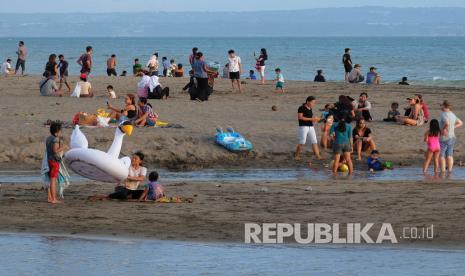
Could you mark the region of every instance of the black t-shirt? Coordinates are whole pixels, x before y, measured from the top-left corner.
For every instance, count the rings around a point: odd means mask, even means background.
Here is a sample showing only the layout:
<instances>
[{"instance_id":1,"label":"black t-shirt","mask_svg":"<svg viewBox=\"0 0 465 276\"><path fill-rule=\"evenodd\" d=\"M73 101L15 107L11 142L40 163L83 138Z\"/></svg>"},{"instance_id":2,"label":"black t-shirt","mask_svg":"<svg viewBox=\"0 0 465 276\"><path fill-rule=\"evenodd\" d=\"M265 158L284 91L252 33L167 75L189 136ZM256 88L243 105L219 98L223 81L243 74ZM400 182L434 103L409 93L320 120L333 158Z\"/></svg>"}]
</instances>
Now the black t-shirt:
<instances>
[{"instance_id":1,"label":"black t-shirt","mask_svg":"<svg viewBox=\"0 0 465 276\"><path fill-rule=\"evenodd\" d=\"M313 118L313 113L312 109L307 108L304 104L298 108L298 113L302 113L304 118ZM313 122L309 121L307 121L299 120L299 126L313 126Z\"/></svg>"},{"instance_id":2,"label":"black t-shirt","mask_svg":"<svg viewBox=\"0 0 465 276\"><path fill-rule=\"evenodd\" d=\"M342 59L344 66L348 67L351 66L352 66L352 62L350 54L346 53L343 55L343 59Z\"/></svg>"},{"instance_id":3,"label":"black t-shirt","mask_svg":"<svg viewBox=\"0 0 465 276\"><path fill-rule=\"evenodd\" d=\"M314 82L326 82L325 77L322 75L316 75L314 79Z\"/></svg>"},{"instance_id":4,"label":"black t-shirt","mask_svg":"<svg viewBox=\"0 0 465 276\"><path fill-rule=\"evenodd\" d=\"M354 127L353 134L353 139L354 137L354 140L357 135L363 138L368 138L371 133L372 133L370 128L365 128L364 132L362 136L358 135L358 130L355 128Z\"/></svg>"},{"instance_id":5,"label":"black t-shirt","mask_svg":"<svg viewBox=\"0 0 465 276\"><path fill-rule=\"evenodd\" d=\"M59 67L60 72L60 76L68 76L68 67L69 65L67 61L65 60L64 60L60 62Z\"/></svg>"},{"instance_id":6,"label":"black t-shirt","mask_svg":"<svg viewBox=\"0 0 465 276\"><path fill-rule=\"evenodd\" d=\"M262 53L259 57L260 60L259 63L260 66L265 66L265 62L268 58L268 56L263 54Z\"/></svg>"}]
</instances>

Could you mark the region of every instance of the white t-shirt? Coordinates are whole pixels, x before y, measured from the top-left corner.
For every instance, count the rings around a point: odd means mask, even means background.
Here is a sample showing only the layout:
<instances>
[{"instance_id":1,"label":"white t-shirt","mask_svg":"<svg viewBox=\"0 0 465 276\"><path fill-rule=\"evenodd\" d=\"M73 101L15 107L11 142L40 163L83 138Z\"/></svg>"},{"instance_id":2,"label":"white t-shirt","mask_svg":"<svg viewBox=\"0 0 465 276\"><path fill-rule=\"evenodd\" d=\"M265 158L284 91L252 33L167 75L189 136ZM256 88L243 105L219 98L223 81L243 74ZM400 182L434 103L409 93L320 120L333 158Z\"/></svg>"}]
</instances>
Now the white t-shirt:
<instances>
[{"instance_id":1,"label":"white t-shirt","mask_svg":"<svg viewBox=\"0 0 465 276\"><path fill-rule=\"evenodd\" d=\"M241 58L238 56L233 57L235 58L229 58L229 64L228 69L229 67L229 72L240 72L240 68Z\"/></svg>"},{"instance_id":2,"label":"white t-shirt","mask_svg":"<svg viewBox=\"0 0 465 276\"><path fill-rule=\"evenodd\" d=\"M109 98L114 99L116 99L116 93L114 91L110 91L109 93L108 91L109 97Z\"/></svg>"},{"instance_id":3,"label":"white t-shirt","mask_svg":"<svg viewBox=\"0 0 465 276\"><path fill-rule=\"evenodd\" d=\"M440 122L440 126L441 130L444 126L444 125L448 124L448 132L446 136L441 136L441 141L446 141L452 138L455 138L455 125L458 119L456 115L451 111L446 111L448 112L442 112L440 115L439 124Z\"/></svg>"},{"instance_id":4,"label":"white t-shirt","mask_svg":"<svg viewBox=\"0 0 465 276\"><path fill-rule=\"evenodd\" d=\"M140 166L137 170L130 166L129 169L129 177L136 177L143 176L145 177L147 173L147 169L144 167ZM124 182L124 185L127 189L132 190L137 190L138 187L140 183L140 181L131 181L126 179Z\"/></svg>"},{"instance_id":5,"label":"white t-shirt","mask_svg":"<svg viewBox=\"0 0 465 276\"><path fill-rule=\"evenodd\" d=\"M11 64L7 62L4 62L1 67L1 73L2 75L6 75L10 73L11 69Z\"/></svg>"}]
</instances>

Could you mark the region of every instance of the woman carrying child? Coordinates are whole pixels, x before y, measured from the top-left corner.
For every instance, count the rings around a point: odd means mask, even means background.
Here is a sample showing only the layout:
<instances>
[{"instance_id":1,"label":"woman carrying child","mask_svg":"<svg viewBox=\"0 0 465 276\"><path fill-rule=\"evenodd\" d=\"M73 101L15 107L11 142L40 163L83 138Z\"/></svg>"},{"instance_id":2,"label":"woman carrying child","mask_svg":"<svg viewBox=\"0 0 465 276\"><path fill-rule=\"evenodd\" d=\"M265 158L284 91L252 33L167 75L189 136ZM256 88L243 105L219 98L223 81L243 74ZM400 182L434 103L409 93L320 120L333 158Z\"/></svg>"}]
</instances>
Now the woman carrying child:
<instances>
[{"instance_id":1,"label":"woman carrying child","mask_svg":"<svg viewBox=\"0 0 465 276\"><path fill-rule=\"evenodd\" d=\"M431 161L434 157L434 173L438 173L439 171L440 144L440 134L441 130L440 128L439 121L435 119L431 120L429 129L425 132L424 136L424 140L427 144L427 150L425 156L425 160L423 166L423 173L427 175L428 168Z\"/></svg>"}]
</instances>

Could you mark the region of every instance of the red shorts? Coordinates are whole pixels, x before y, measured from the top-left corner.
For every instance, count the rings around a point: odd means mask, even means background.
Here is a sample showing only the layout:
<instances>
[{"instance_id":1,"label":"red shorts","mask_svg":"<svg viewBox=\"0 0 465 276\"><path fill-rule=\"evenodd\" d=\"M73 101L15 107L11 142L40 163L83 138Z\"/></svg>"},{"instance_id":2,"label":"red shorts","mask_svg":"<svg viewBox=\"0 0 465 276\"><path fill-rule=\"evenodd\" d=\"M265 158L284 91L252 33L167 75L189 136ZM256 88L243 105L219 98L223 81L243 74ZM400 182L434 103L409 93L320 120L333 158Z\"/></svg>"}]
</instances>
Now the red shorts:
<instances>
[{"instance_id":1,"label":"red shorts","mask_svg":"<svg viewBox=\"0 0 465 276\"><path fill-rule=\"evenodd\" d=\"M59 162L52 160L48 160L49 170L49 177L52 178L58 178L59 173L59 169L60 165Z\"/></svg>"}]
</instances>

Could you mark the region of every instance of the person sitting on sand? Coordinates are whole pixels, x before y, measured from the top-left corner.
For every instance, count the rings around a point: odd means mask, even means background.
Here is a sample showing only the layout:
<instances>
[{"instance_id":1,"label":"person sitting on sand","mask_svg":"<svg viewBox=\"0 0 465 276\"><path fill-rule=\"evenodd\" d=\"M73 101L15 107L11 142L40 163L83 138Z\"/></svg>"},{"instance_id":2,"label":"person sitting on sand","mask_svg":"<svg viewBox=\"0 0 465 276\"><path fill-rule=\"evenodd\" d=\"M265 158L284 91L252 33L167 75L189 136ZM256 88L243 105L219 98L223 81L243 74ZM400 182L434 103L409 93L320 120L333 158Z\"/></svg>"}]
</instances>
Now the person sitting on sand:
<instances>
[{"instance_id":1,"label":"person sitting on sand","mask_svg":"<svg viewBox=\"0 0 465 276\"><path fill-rule=\"evenodd\" d=\"M176 70L175 71L175 75L173 76L178 77L183 77L184 75L184 73L183 64L179 63L177 66Z\"/></svg>"},{"instance_id":2,"label":"person sitting on sand","mask_svg":"<svg viewBox=\"0 0 465 276\"><path fill-rule=\"evenodd\" d=\"M56 96L60 97L63 96L63 91L59 90L54 78L49 71L45 71L43 75L44 77L41 81L39 85L40 85L40 92L41 96Z\"/></svg>"},{"instance_id":3,"label":"person sitting on sand","mask_svg":"<svg viewBox=\"0 0 465 276\"><path fill-rule=\"evenodd\" d=\"M151 127L155 126L156 121L158 117L158 115L154 112L153 111L152 106L147 102L147 98L139 98L138 107L138 114L137 118L134 123L137 127L151 126Z\"/></svg>"},{"instance_id":4,"label":"person sitting on sand","mask_svg":"<svg viewBox=\"0 0 465 276\"><path fill-rule=\"evenodd\" d=\"M428 168L431 161L434 157L434 173L440 173L440 149L441 151L440 142L440 137L441 131L439 121L433 118L430 123L429 129L425 132L424 136L424 140L427 144L427 150L425 156L425 160L423 166L423 173L427 175Z\"/></svg>"},{"instance_id":5,"label":"person sitting on sand","mask_svg":"<svg viewBox=\"0 0 465 276\"><path fill-rule=\"evenodd\" d=\"M80 77L80 81L76 82L78 83L76 84L80 86L80 93L79 97L85 98L89 98L94 96L92 91L92 87L90 82L88 82L88 76L85 74L81 74Z\"/></svg>"},{"instance_id":6,"label":"person sitting on sand","mask_svg":"<svg viewBox=\"0 0 465 276\"><path fill-rule=\"evenodd\" d=\"M359 83L363 82L365 78L361 72L361 65L356 63L354 67L348 76L348 81L351 83Z\"/></svg>"},{"instance_id":7,"label":"person sitting on sand","mask_svg":"<svg viewBox=\"0 0 465 276\"><path fill-rule=\"evenodd\" d=\"M422 126L424 123L424 116L423 111L421 107L419 99L411 98L407 98L411 110L409 115L407 116L399 116L396 118L398 123L405 125L414 126Z\"/></svg>"},{"instance_id":8,"label":"person sitting on sand","mask_svg":"<svg viewBox=\"0 0 465 276\"><path fill-rule=\"evenodd\" d=\"M151 78L150 76L149 85L148 95L147 98L150 99L164 99L162 98L168 99L169 97L169 87L162 88L162 86L159 81L159 77L154 73L153 72Z\"/></svg>"},{"instance_id":9,"label":"person sitting on sand","mask_svg":"<svg viewBox=\"0 0 465 276\"><path fill-rule=\"evenodd\" d=\"M137 119L137 110L135 102L135 96L132 94L127 94L124 101L125 101L125 105L122 109L118 109L114 107L110 104L108 102L107 107L110 111L111 109L111 118L118 121L120 123L124 121L133 121Z\"/></svg>"},{"instance_id":10,"label":"person sitting on sand","mask_svg":"<svg viewBox=\"0 0 465 276\"><path fill-rule=\"evenodd\" d=\"M46 63L44 72L47 71L49 71L54 78L56 79L59 74L59 70L58 65L56 61L57 57L56 54L51 54L49 57L48 62Z\"/></svg>"},{"instance_id":11,"label":"person sitting on sand","mask_svg":"<svg viewBox=\"0 0 465 276\"><path fill-rule=\"evenodd\" d=\"M190 95L190 99L192 100L196 100L197 90L197 86L196 79L194 76L194 71L192 70L189 71L190 78L189 83L188 83L183 87L183 91L185 91L187 90Z\"/></svg>"},{"instance_id":12,"label":"person sitting on sand","mask_svg":"<svg viewBox=\"0 0 465 276\"><path fill-rule=\"evenodd\" d=\"M325 117L325 122L322 127L322 134L321 138L320 143L324 150L326 150L331 147L332 147L333 143L333 138L330 134L330 130L334 122L334 118L333 115L329 114L326 116Z\"/></svg>"},{"instance_id":13,"label":"person sitting on sand","mask_svg":"<svg viewBox=\"0 0 465 276\"><path fill-rule=\"evenodd\" d=\"M56 193L58 177L59 176L61 157L68 148L63 142L61 135L61 124L55 122L50 125L50 136L45 140L46 147L47 159L49 170L50 186L48 189L48 202L53 204L57 203L61 203L57 198L57 193Z\"/></svg>"},{"instance_id":14,"label":"person sitting on sand","mask_svg":"<svg viewBox=\"0 0 465 276\"><path fill-rule=\"evenodd\" d=\"M352 134L352 126L346 122L344 117L338 122L333 124L331 128L330 133L334 138L333 148L334 156L333 173L337 173L338 171L340 160L342 155L347 162L349 169L349 174L353 174L353 165L351 157L352 147L353 149Z\"/></svg>"},{"instance_id":15,"label":"person sitting on sand","mask_svg":"<svg viewBox=\"0 0 465 276\"><path fill-rule=\"evenodd\" d=\"M141 197L145 190L139 190L138 188L141 182L145 181L147 170L142 164L145 157L143 153L139 151L134 154L131 159L131 164L129 168L129 172L128 176L122 183L118 183L114 190L114 192L108 195L98 195L92 196L87 199L92 200L106 200L111 199L124 200L133 199L137 200L141 198Z\"/></svg>"},{"instance_id":16,"label":"person sitting on sand","mask_svg":"<svg viewBox=\"0 0 465 276\"><path fill-rule=\"evenodd\" d=\"M118 98L116 96L116 94L112 85L108 85L107 88L107 95L108 99L114 99Z\"/></svg>"},{"instance_id":17,"label":"person sitting on sand","mask_svg":"<svg viewBox=\"0 0 465 276\"><path fill-rule=\"evenodd\" d=\"M139 201L143 202L144 201L155 201L161 198L165 197L164 188L159 182L158 183L159 176L158 172L154 171L149 174L149 183L145 184L144 186L144 190L141 196L140 195Z\"/></svg>"},{"instance_id":18,"label":"person sitting on sand","mask_svg":"<svg viewBox=\"0 0 465 276\"><path fill-rule=\"evenodd\" d=\"M368 74L367 72L366 83L369 84L375 84L377 85L381 83L381 76L376 72L377 68L375 67L370 67Z\"/></svg>"},{"instance_id":19,"label":"person sitting on sand","mask_svg":"<svg viewBox=\"0 0 465 276\"><path fill-rule=\"evenodd\" d=\"M357 153L357 157L359 161L363 159L361 155L363 151L364 152L370 150L376 150L376 146L371 129L367 127L366 122L363 118L359 118L357 122L352 134L353 136L354 149Z\"/></svg>"},{"instance_id":20,"label":"person sitting on sand","mask_svg":"<svg viewBox=\"0 0 465 276\"><path fill-rule=\"evenodd\" d=\"M407 77L403 77L401 81L402 82L397 83L400 85L410 85L408 82L408 78Z\"/></svg>"},{"instance_id":21,"label":"person sitting on sand","mask_svg":"<svg viewBox=\"0 0 465 276\"><path fill-rule=\"evenodd\" d=\"M321 70L317 70L317 74L314 79L314 82L326 82L326 80L324 76L323 70L319 69Z\"/></svg>"},{"instance_id":22,"label":"person sitting on sand","mask_svg":"<svg viewBox=\"0 0 465 276\"><path fill-rule=\"evenodd\" d=\"M398 110L399 106L400 105L396 102L394 102L391 104L391 108L388 112L387 117L383 119L383 121L388 122L397 122L396 117L401 115L400 114Z\"/></svg>"},{"instance_id":23,"label":"person sitting on sand","mask_svg":"<svg viewBox=\"0 0 465 276\"><path fill-rule=\"evenodd\" d=\"M150 81L150 76L148 76L148 72L146 71L142 71L140 72L141 78L137 85L137 94L139 98L148 98L149 85Z\"/></svg>"},{"instance_id":24,"label":"person sitting on sand","mask_svg":"<svg viewBox=\"0 0 465 276\"><path fill-rule=\"evenodd\" d=\"M383 171L384 169L383 163L382 160L379 155L380 155L379 151L375 150L372 150L370 156L367 160L368 170L371 172L379 171Z\"/></svg>"},{"instance_id":25,"label":"person sitting on sand","mask_svg":"<svg viewBox=\"0 0 465 276\"><path fill-rule=\"evenodd\" d=\"M415 94L416 99L418 99L420 103L421 107L423 111L425 123L428 123L429 119L430 116L428 107L424 101L423 100L422 95L418 94Z\"/></svg>"},{"instance_id":26,"label":"person sitting on sand","mask_svg":"<svg viewBox=\"0 0 465 276\"><path fill-rule=\"evenodd\" d=\"M370 102L368 100L368 94L364 92L360 94L359 99L358 101L354 101L355 111L355 117L358 118L363 118L367 121L372 121L372 118L370 113L372 106Z\"/></svg>"},{"instance_id":27,"label":"person sitting on sand","mask_svg":"<svg viewBox=\"0 0 465 276\"><path fill-rule=\"evenodd\" d=\"M252 80L257 80L257 78L255 74L255 71L254 70L250 70L249 73L249 79Z\"/></svg>"},{"instance_id":28,"label":"person sitting on sand","mask_svg":"<svg viewBox=\"0 0 465 276\"><path fill-rule=\"evenodd\" d=\"M15 71L12 67L11 65L11 61L12 62L10 58L9 58L2 64L1 69L1 75L6 77L7 76L14 75Z\"/></svg>"}]
</instances>

